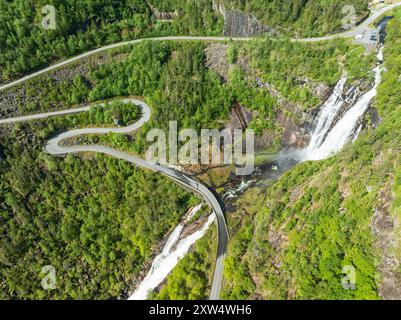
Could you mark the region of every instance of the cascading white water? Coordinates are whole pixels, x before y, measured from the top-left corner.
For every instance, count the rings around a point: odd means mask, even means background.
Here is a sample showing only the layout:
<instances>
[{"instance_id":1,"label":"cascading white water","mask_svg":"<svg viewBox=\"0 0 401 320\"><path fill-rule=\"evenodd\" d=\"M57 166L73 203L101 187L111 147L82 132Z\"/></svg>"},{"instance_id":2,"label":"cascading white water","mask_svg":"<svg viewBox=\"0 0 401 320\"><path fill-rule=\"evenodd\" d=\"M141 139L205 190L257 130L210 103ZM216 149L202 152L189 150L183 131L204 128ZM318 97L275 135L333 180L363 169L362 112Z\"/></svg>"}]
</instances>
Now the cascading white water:
<instances>
[{"instance_id":1,"label":"cascading white water","mask_svg":"<svg viewBox=\"0 0 401 320\"><path fill-rule=\"evenodd\" d=\"M346 82L346 78L342 78L336 86L332 95L323 106L318 118L316 126L312 133L310 142L307 148L300 152L300 156L303 161L310 160L319 160L324 159L342 149L343 146L353 138L356 139L361 130L359 121L368 108L371 101L377 94L377 88L381 81L381 76L382 66L377 66L374 70L375 76L375 80L373 88L361 96L356 102L351 101L351 108L334 124L337 114L345 102L342 97L344 86ZM383 60L382 47L377 56L381 63Z\"/></svg>"},{"instance_id":2,"label":"cascading white water","mask_svg":"<svg viewBox=\"0 0 401 320\"><path fill-rule=\"evenodd\" d=\"M210 215L207 221L202 228L189 235L181 240L179 240L185 224L200 210L202 205L200 205L192 209L185 221L179 224L170 235L161 253L155 257L149 271L144 279L129 298L129 300L145 300L151 290L155 289L159 285L160 285L177 264L186 254L192 245L205 235L206 232L215 219L215 214Z\"/></svg>"},{"instance_id":3,"label":"cascading white water","mask_svg":"<svg viewBox=\"0 0 401 320\"><path fill-rule=\"evenodd\" d=\"M318 118L316 126L311 136L311 140L309 145L307 149L307 153L314 153L321 146L325 139L327 134L331 127L336 115L345 102L342 97L342 95L347 78L342 78L337 84L333 92L333 93L323 106Z\"/></svg>"}]
</instances>

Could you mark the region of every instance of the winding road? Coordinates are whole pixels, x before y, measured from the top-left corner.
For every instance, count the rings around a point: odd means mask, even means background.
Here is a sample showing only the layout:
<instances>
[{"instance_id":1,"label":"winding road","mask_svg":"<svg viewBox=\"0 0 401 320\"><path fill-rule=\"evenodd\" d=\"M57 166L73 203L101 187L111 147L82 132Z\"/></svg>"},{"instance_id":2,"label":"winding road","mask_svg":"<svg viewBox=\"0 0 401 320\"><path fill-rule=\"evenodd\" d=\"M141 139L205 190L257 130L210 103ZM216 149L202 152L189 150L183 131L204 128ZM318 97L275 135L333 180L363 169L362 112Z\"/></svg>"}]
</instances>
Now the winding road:
<instances>
[{"instance_id":1,"label":"winding road","mask_svg":"<svg viewBox=\"0 0 401 320\"><path fill-rule=\"evenodd\" d=\"M166 37L143 38L120 42L101 47L87 52L55 64L9 83L1 84L0 87L0 91L10 88L46 73L82 59L108 50L130 45L137 44L146 41L214 41L218 42L225 41L247 41L258 38L241 37L232 38L234 37L191 36L164 36ZM369 25L386 12L391 10L401 5L401 1L396 3L388 5L378 10L372 11L370 16L354 28L348 31L323 37L307 38L294 38L293 41L306 42L317 42L335 39L338 38L345 38L354 37L362 33L366 30L370 30Z\"/></svg>"},{"instance_id":2,"label":"winding road","mask_svg":"<svg viewBox=\"0 0 401 320\"><path fill-rule=\"evenodd\" d=\"M223 275L223 264L229 238L228 231L223 211L218 200L212 192L205 186L188 176L175 170L152 163L130 154L111 148L99 145L90 145L60 146L60 142L65 139L84 134L128 133L138 129L150 120L150 116L151 112L149 107L145 102L135 99L125 99L139 106L142 110L142 118L134 124L123 128L91 128L72 130L60 134L48 141L45 147L46 152L53 155L59 155L71 153L88 152L93 152L102 153L115 158L121 159L142 167L164 175L174 180L185 187L188 188L201 195L214 211L217 219L218 235L218 250L210 297L211 301L219 299ZM95 54L119 47L135 44L146 41L247 41L254 38L207 37L175 36L166 36L168 37L145 38L121 42L109 45L90 51L40 70L15 81L0 85L0 92L20 84L26 81ZM369 29L369 25L384 13L401 5L401 0L400 2L386 6L374 12L363 22L350 31L323 37L299 39L293 39L293 41L308 42L316 42L329 40L337 38L343 38L354 37L363 32ZM45 118L88 111L90 106L85 107L5 119L0 119L0 125Z\"/></svg>"},{"instance_id":3,"label":"winding road","mask_svg":"<svg viewBox=\"0 0 401 320\"><path fill-rule=\"evenodd\" d=\"M54 137L48 141L44 149L48 153L52 155L63 155L72 153L89 152L102 153L118 159L124 160L138 166L164 175L185 187L201 195L204 200L208 203L213 210L216 216L218 232L218 249L215 268L210 296L210 300L218 300L220 292L223 274L223 264L229 237L224 214L219 202L213 193L205 186L194 179L178 171L150 162L138 157L112 148L99 145L86 145L62 146L61 141L78 136L88 134L129 133L139 129L150 120L151 114L151 108L144 102L137 99L123 99L122 102L131 102L140 108L142 112L141 118L136 122L129 126L118 128L91 128L77 129L64 132ZM43 119L53 116L72 114L89 110L91 106L84 107L66 110L5 119L0 119L0 124L10 124L19 122Z\"/></svg>"},{"instance_id":4,"label":"winding road","mask_svg":"<svg viewBox=\"0 0 401 320\"><path fill-rule=\"evenodd\" d=\"M130 45L136 44L147 41L215 41L217 42L233 40L234 41L248 41L253 38L241 38L219 37L215 37L201 36L197 37L185 36L167 36L165 37L144 38L121 42L109 45L89 51L80 55L73 57L69 59L50 66L26 76L12 82L0 85L0 91L10 88L34 78L38 76L49 72L95 54L103 52L108 50Z\"/></svg>"}]
</instances>

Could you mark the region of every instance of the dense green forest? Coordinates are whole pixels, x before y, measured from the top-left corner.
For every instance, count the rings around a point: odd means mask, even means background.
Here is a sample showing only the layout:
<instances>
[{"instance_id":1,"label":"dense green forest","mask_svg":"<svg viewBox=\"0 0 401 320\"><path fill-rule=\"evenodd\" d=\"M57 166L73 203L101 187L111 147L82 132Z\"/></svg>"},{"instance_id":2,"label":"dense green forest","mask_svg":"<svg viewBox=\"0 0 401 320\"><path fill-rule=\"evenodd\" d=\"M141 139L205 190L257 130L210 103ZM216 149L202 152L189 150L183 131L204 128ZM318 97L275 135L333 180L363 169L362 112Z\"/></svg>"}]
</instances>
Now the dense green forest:
<instances>
[{"instance_id":1,"label":"dense green forest","mask_svg":"<svg viewBox=\"0 0 401 320\"><path fill-rule=\"evenodd\" d=\"M175 9L180 11L180 16L171 23L164 23L157 20L147 2L143 0L102 1L62 0L36 0L22 1L16 0L10 1L0 0L0 80L6 81L21 76L27 72L59 59L74 55L107 44L136 38L172 34L220 34L222 19L215 14L211 6L211 1L204 0L198 1L188 1L178 0L174 1ZM56 29L43 29L42 20L46 15L42 13L42 8L46 5L53 5L56 10ZM156 7L163 6L162 0Z\"/></svg>"},{"instance_id":2,"label":"dense green forest","mask_svg":"<svg viewBox=\"0 0 401 320\"><path fill-rule=\"evenodd\" d=\"M127 126L127 125L132 123L139 119L140 115L140 111L138 107L131 103L117 100L101 105L96 105L92 106L87 114L83 113L77 117L73 117L77 121L73 125L77 126L78 124L82 127L88 125L98 125L102 124Z\"/></svg>"},{"instance_id":3,"label":"dense green forest","mask_svg":"<svg viewBox=\"0 0 401 320\"><path fill-rule=\"evenodd\" d=\"M85 126L128 124L140 117L138 109L122 102L113 102L105 106L96 106L86 113L0 128L0 252L0 298L95 298L99 299L124 297L148 264L158 244L179 221L187 209L199 200L166 179L123 162L98 155L69 156L65 158L52 157L41 151L46 140L57 132ZM400 21L393 21L386 51L388 72L380 88L376 106L384 121L377 131L369 131L337 157L321 162L303 164L288 173L270 189L261 193L253 189L238 203L239 209L229 220L234 233L226 263L223 298L377 298L377 256L368 224L378 199L380 186L400 180L399 142L397 129L399 97ZM180 127L203 128L222 128L228 120L231 108L237 102L258 114L250 126L260 133L267 129L278 133L283 129L275 121L279 111L291 112L277 104L278 99L257 83L256 78L270 84L284 97L306 111L316 108L322 102L302 80L333 86L344 73L351 81L365 78L372 66L372 56L361 55L364 49L339 40L316 44L294 43L284 37L275 41L260 39L243 43L228 42L229 77L224 80L215 70L206 67L206 42L145 42L109 52L108 62L91 65L89 71L60 80L56 77L38 77L18 87L2 92L1 98L10 95L16 108L1 108L0 117L49 111L130 96L143 98L152 108L152 121L134 136L118 135L87 137L88 141L107 144L141 154L146 148L145 135L150 128L167 128L169 120L177 120ZM0 78L6 81L53 61L105 44L138 37L172 34L221 34L222 18L213 10L211 1L93 1L49 1L59 8L59 29L45 31L39 27L42 1L0 1ZM270 23L287 28L286 19L302 34L319 34L337 29L341 11L324 1L292 1L288 12L276 11L279 1L234 1L234 7L257 15L281 12ZM215 244L205 237L178 265L161 290L152 297L161 299L202 299L208 296ZM357 268L358 286L356 291L342 291L340 279L342 266L351 264ZM56 269L58 285L56 290L46 291L41 288L41 267L52 264ZM179 12L173 21L156 21L154 10ZM383 149L386 161L373 162ZM365 1L357 1L358 12L364 12ZM393 185L397 203L401 197L399 187ZM373 185L373 191L367 192L366 185Z\"/></svg>"},{"instance_id":4,"label":"dense green forest","mask_svg":"<svg viewBox=\"0 0 401 320\"><path fill-rule=\"evenodd\" d=\"M138 118L138 109L122 102L113 102L108 105L92 107L89 112L13 126L13 130L2 130L1 135L2 155L4 159L0 162L3 179L1 183L2 223L2 274L6 280L1 291L4 297L57 298L112 298L124 296L151 257L152 249L178 222L185 209L197 201L186 192L160 177L134 168L129 164L99 156L85 160L71 155L65 160L46 155L40 150L47 138L55 133L69 128L112 123L117 116L124 124ZM135 47L127 61L100 67L94 70L89 81L81 76L59 82L50 78L37 79L30 84L26 94L36 98L32 104L20 104L22 114L65 107L77 103L125 95L142 95L160 87L169 86L172 94L161 107L167 112L175 103L183 105L182 98L188 100L198 92L199 104L190 105L191 110L200 114L205 104L204 100L214 96L222 86L217 76L203 66L203 44L188 44L175 46L161 43L155 46L148 43ZM41 289L40 274L42 265L52 264L58 271L66 265L70 271L57 280L63 284L56 291L48 292ZM199 81L189 87L185 77L198 77ZM183 122L191 122L189 114L179 113ZM22 267L28 259L31 267L21 272ZM204 294L208 284L203 284L200 290ZM44 226L50 230L51 236L43 231ZM34 88L43 84L42 89L39 93ZM168 59L174 49L175 59ZM18 232L16 231L22 223L25 227ZM84 280L77 276L84 271ZM132 74L133 78L127 78L124 74ZM131 85L120 82L129 80ZM158 221L165 221L161 228ZM192 121L190 125L196 127L196 123Z\"/></svg>"},{"instance_id":5,"label":"dense green forest","mask_svg":"<svg viewBox=\"0 0 401 320\"><path fill-rule=\"evenodd\" d=\"M222 35L224 19L215 7L218 1L206 0L166 0L160 1L130 0L117 1L47 0L11 1L1 0L0 5L0 81L4 82L20 77L26 73L58 60L111 43L138 38L168 35ZM344 16L342 9L343 5L350 5L349 1L342 0L330 1L286 1L272 0L268 1L256 0L249 1L223 0L225 6L254 14L268 25L277 28L282 33L290 35L319 35L338 29ZM41 9L46 5L53 5L56 11L55 19L56 25L55 29L43 29L41 20L47 16ZM366 14L367 0L353 0L351 4L355 6L358 17ZM172 14L170 19L164 20L158 16L159 12Z\"/></svg>"},{"instance_id":6,"label":"dense green forest","mask_svg":"<svg viewBox=\"0 0 401 320\"><path fill-rule=\"evenodd\" d=\"M117 100L109 102L102 104L95 104L90 107L89 111L67 116L55 117L52 119L51 124L46 132L53 132L57 127L59 131L64 128L80 128L92 126L97 127L101 125L109 127L118 125L119 126L126 126L133 123L140 118L140 110L134 103ZM45 136L44 132L42 130L40 135Z\"/></svg>"},{"instance_id":7,"label":"dense green forest","mask_svg":"<svg viewBox=\"0 0 401 320\"><path fill-rule=\"evenodd\" d=\"M39 128L48 124L50 120L15 126L10 130L1 130L2 158L0 165L0 226L1 230L0 273L3 280L0 285L1 299L12 298L99 299L118 298L126 295L152 256L158 242L175 227L190 206L196 204L197 199L165 178L135 167L128 163L99 155L82 158L70 155L66 158L56 158L45 154L42 150L44 140L37 133ZM43 290L41 283L41 270L44 265L51 265L56 269L57 286L55 290Z\"/></svg>"},{"instance_id":8,"label":"dense green forest","mask_svg":"<svg viewBox=\"0 0 401 320\"><path fill-rule=\"evenodd\" d=\"M303 163L284 175L277 183L257 196L258 201L249 201L241 222L235 221L236 233L230 244L226 262L223 298L236 299L377 299L381 290L383 275L379 270L382 257L387 253L399 260L399 251L391 247L385 250L380 245L380 236L399 235L399 225L373 235L373 216L379 214L392 219L399 219L400 182L399 177L401 162L400 156L401 146L399 122L401 105L399 71L401 67L401 14L397 13L397 18L391 21L385 47L386 68L374 107L379 111L382 121L378 128L366 130L354 144L348 146L337 155L324 161ZM344 265L354 267L356 271L356 290L345 290L341 283ZM250 189L248 197L254 196L258 191ZM398 268L390 272L400 273Z\"/></svg>"},{"instance_id":9,"label":"dense green forest","mask_svg":"<svg viewBox=\"0 0 401 320\"><path fill-rule=\"evenodd\" d=\"M341 10L346 6L353 5L359 21L368 14L367 8L369 0L334 0L330 1L322 0L249 0L245 1L241 0L216 0L220 3L225 5L226 10L230 9L234 9L250 13L261 20L265 24L279 31L297 36L317 36L341 30L342 21L350 12Z\"/></svg>"}]
</instances>

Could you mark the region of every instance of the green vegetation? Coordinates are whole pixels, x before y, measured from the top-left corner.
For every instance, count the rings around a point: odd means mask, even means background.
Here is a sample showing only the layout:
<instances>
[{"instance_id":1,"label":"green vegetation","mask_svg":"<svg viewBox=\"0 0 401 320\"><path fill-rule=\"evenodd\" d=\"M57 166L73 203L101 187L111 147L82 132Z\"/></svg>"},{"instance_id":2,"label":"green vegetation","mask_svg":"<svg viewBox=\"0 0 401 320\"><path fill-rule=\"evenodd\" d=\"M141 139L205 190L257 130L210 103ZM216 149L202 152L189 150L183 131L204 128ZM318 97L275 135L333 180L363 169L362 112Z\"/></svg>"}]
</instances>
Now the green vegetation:
<instances>
[{"instance_id":1,"label":"green vegetation","mask_svg":"<svg viewBox=\"0 0 401 320\"><path fill-rule=\"evenodd\" d=\"M167 279L160 292L153 292L149 299L158 300L206 300L208 297L214 270L215 255L211 253L217 251L216 230L215 228L211 228L205 236L195 244L193 249L179 262Z\"/></svg>"},{"instance_id":2,"label":"green vegetation","mask_svg":"<svg viewBox=\"0 0 401 320\"><path fill-rule=\"evenodd\" d=\"M107 102L104 104L95 104L87 111L81 113L70 115L53 117L49 126L43 125L43 132L40 122L38 124L38 129L40 128L39 132L42 137L49 136L55 131L65 128L81 128L91 126L101 126L99 125L114 127L117 125L126 126L133 123L140 118L140 110L134 103L115 100L117 101Z\"/></svg>"},{"instance_id":3,"label":"green vegetation","mask_svg":"<svg viewBox=\"0 0 401 320\"><path fill-rule=\"evenodd\" d=\"M156 25L163 34L178 35L204 35L219 36L222 32L224 20L222 16L213 9L213 1L209 0L158 0L147 0L147 3L160 12L172 13L175 14L172 21L165 23L156 21Z\"/></svg>"},{"instance_id":4,"label":"green vegetation","mask_svg":"<svg viewBox=\"0 0 401 320\"><path fill-rule=\"evenodd\" d=\"M178 121L180 126L199 128L206 125L214 127L219 125L217 120L225 118L231 105L231 97L215 72L206 68L204 64L205 56L204 51L205 45L199 42L179 43L159 42L155 43L144 42L122 52L131 52L123 61L116 60L108 64L104 64L96 67L87 76L80 75L68 80L59 81L49 78L41 77L33 80L26 84L26 89L21 96L16 98L19 106L18 114L33 113L63 108L86 102L94 102L121 96L142 96L154 107L153 118L154 125L164 128L168 126L168 122L173 119ZM41 87L41 91L37 92L36 87ZM22 100L28 101L25 105Z\"/></svg>"},{"instance_id":5,"label":"green vegetation","mask_svg":"<svg viewBox=\"0 0 401 320\"><path fill-rule=\"evenodd\" d=\"M366 77L375 61L375 56L372 54L365 56L363 47L353 45L344 40L327 41L319 44L309 43L296 43L287 39L275 40L268 40L261 41L253 41L243 45L233 44L243 58L249 57L253 73L267 83L274 86L282 96L306 109L314 108L321 102L313 89L320 83L326 84L333 87L343 74L347 74L350 82ZM234 89L242 95L240 101L245 100L243 105L259 104L257 111L268 107L272 108L278 102L274 100L266 101L265 99L259 100L259 95L254 92L245 89L242 83L243 74L236 75Z\"/></svg>"},{"instance_id":6,"label":"green vegetation","mask_svg":"<svg viewBox=\"0 0 401 320\"><path fill-rule=\"evenodd\" d=\"M250 202L248 207L241 206L249 214L243 216L230 245L225 271L225 284L223 297L231 299L248 299L252 298L273 299L377 299L381 276L377 269L382 253L376 249L375 240L370 227L372 217L382 201L381 192L389 185L394 184L395 199L392 204L393 212L399 211L399 176L401 144L399 122L401 115L399 94L401 86L399 82L401 45L400 39L401 15L397 13L397 18L391 21L385 49L386 68L375 105L383 120L378 129L366 129L354 144L350 144L339 154L325 161L303 163L286 174L267 191L263 190L262 202ZM341 284L343 266L355 266L357 283L355 290L344 290ZM387 206L391 204L387 202L381 205Z\"/></svg>"},{"instance_id":7,"label":"green vegetation","mask_svg":"<svg viewBox=\"0 0 401 320\"><path fill-rule=\"evenodd\" d=\"M138 108L119 102L106 106L98 106L85 113L12 126L0 132L0 252L0 298L111 298L124 297L151 258L158 243L179 221L185 210L197 200L168 180L120 161L101 156L54 158L41 151L46 140L57 132L76 127L119 123L125 126L139 117ZM238 204L239 208L229 222L234 233L226 263L223 297L231 299L248 298L377 298L377 255L369 226L381 186L389 182L392 175L398 184L400 163L399 117L400 91L400 19L392 21L386 51L388 71L380 88L376 106L384 120L378 131L368 130L356 143L334 158L322 162L302 164L284 176L268 191L257 192L253 189ZM372 64L371 56L361 58L361 49L341 40L319 44L292 43L286 39L260 41L231 44L227 58L233 66L228 81L224 82L216 72L205 67L205 42L146 42L110 52L113 61L90 67L90 71L61 81L51 77L40 77L10 91L16 109L1 109L0 115L36 113L126 96L143 97L152 108L152 120L134 138L123 135L106 135L86 139L139 153L146 149L145 134L151 127L167 128L169 120L178 120L179 127L204 128L223 128L232 106L237 102L258 113L251 126L259 133L268 130L275 132L278 142L282 128L275 121L282 107L270 90L257 85L256 77L268 83L284 98L308 111L321 102L312 89L315 84L323 83L333 86L343 73L348 73L351 81L365 77ZM142 36L173 34L219 34L222 20L213 11L210 1L149 1L153 8L141 1L112 3L60 1L59 28L51 32L32 27L30 22L39 20L40 5L20 1L0 2L0 78L8 80L48 63L104 44ZM207 236L179 264L155 298L166 299L202 299L207 297L213 260L214 245ZM338 4L334 9L325 2L296 1L288 5L292 10L271 21L277 26L290 17L296 29L306 22L305 34L310 34L321 5L330 24L316 29L318 33L336 29L339 17ZM42 267L50 264L56 268L58 285L54 291L44 291L40 283ZM357 267L357 291L345 291L341 286L342 268L345 264ZM228 178L229 168L215 170L205 175L205 180L218 187ZM153 9L179 12L172 22L155 21ZM258 8L257 1L249 1L249 5L236 4L248 12ZM400 187L394 185L396 199L393 205L396 213ZM279 4L275 1L265 2L269 12ZM76 8L70 16L63 13L70 7ZM358 1L359 12L363 12L363 1ZM373 161L378 157L384 157L385 161ZM366 191L369 184L373 191Z\"/></svg>"},{"instance_id":8,"label":"green vegetation","mask_svg":"<svg viewBox=\"0 0 401 320\"><path fill-rule=\"evenodd\" d=\"M0 162L0 226L1 230L0 273L3 280L0 285L1 298L103 299L116 298L126 295L137 277L152 256L159 241L178 223L185 212L195 201L193 196L162 176L136 168L128 163L99 155L85 159L70 155L65 159L52 157L40 151L45 141L35 133L41 125L41 121L30 124L19 125L7 132L2 132L1 143L4 147L3 158ZM57 283L56 289L48 291L41 288L41 270L44 265L51 265L56 269Z\"/></svg>"},{"instance_id":9,"label":"green vegetation","mask_svg":"<svg viewBox=\"0 0 401 320\"><path fill-rule=\"evenodd\" d=\"M18 1L0 1L0 81L8 81L57 60L76 55L82 52L108 44L138 38L171 35L222 35L224 17L214 9L212 0L169 0L157 1L149 0L117 1L40 0ZM250 1L222 0L227 8L233 8L252 13L268 25L282 32L293 36L293 32L304 36L325 34L339 29L342 20L346 14L342 13L342 7L351 1L339 0L329 2L323 1L288 0L284 2L280 0L254 0ZM54 5L56 12L56 29L45 30L42 26L42 20L45 16L41 10L46 5ZM367 0L354 0L350 3L355 6L357 14L361 17L367 14ZM159 13L165 13L171 16L165 22Z\"/></svg>"},{"instance_id":10,"label":"green vegetation","mask_svg":"<svg viewBox=\"0 0 401 320\"><path fill-rule=\"evenodd\" d=\"M91 107L87 115L81 113L79 121L81 118L83 123L86 119L89 123L84 123L84 125L89 124L117 124L125 126L134 122L139 119L140 115L140 109L132 103L121 101L115 101L102 105L96 105Z\"/></svg>"},{"instance_id":11,"label":"green vegetation","mask_svg":"<svg viewBox=\"0 0 401 320\"><path fill-rule=\"evenodd\" d=\"M321 102L313 90L314 85L324 83L333 86L343 73L348 73L351 80L364 76L371 67L371 56L356 60L356 54L360 53L361 49L340 40L319 45L295 43L283 39L279 41L261 40L244 43L236 43L231 45L237 57L242 61L250 59L248 68L239 62L233 67L228 83L223 83L218 75L212 70L205 67L205 55L204 50L207 44L196 42L146 42L111 53L112 61L92 68L88 74L78 75L70 79L60 81L47 77L41 77L28 82L24 87L23 94L17 94L15 99L19 105L18 114L24 114L64 108L75 105L123 96L142 96L152 108L152 121L141 132L135 142L133 150L138 153L142 153L146 145L144 137L148 129L155 127L167 129L169 120L177 120L180 127L200 129L205 128L222 128L229 115L229 111L236 101L259 114L250 125L259 135L267 129L274 133L275 141L273 149L278 149L282 130L275 120L280 111L297 114L297 110L291 110L286 106L278 105L278 98L267 89L260 87L256 81L256 76L276 88L281 96L298 105L300 109L313 109ZM348 58L356 63L347 64ZM35 89L40 86L40 93ZM3 114L8 113L4 107Z\"/></svg>"},{"instance_id":12,"label":"green vegetation","mask_svg":"<svg viewBox=\"0 0 401 320\"><path fill-rule=\"evenodd\" d=\"M175 0L174 2L168 1L158 1L157 8L163 7L165 3L179 12L179 16L170 23L163 23L157 20L147 2L143 0L102 1L64 0L38 0L20 1L0 1L0 81L6 81L19 77L27 72L45 65L53 61L78 54L85 51L111 43L143 37L160 36L172 34L221 34L221 19L213 11L209 0L193 1ZM41 25L43 17L42 7L49 4L54 6L56 10L56 29L45 30Z\"/></svg>"},{"instance_id":13,"label":"green vegetation","mask_svg":"<svg viewBox=\"0 0 401 320\"><path fill-rule=\"evenodd\" d=\"M9 1L0 3L0 45L1 49L0 53L1 79L8 80L52 61L52 60L74 55L78 53L103 44L118 41L123 38L130 38L136 35L140 35L149 23L149 14L144 1L106 1L106 3L99 1L78 1L74 0L50 1ZM41 12L43 6L50 4L56 7L56 30L46 30L40 25L44 16Z\"/></svg>"},{"instance_id":14,"label":"green vegetation","mask_svg":"<svg viewBox=\"0 0 401 320\"><path fill-rule=\"evenodd\" d=\"M219 0L219 3L223 3L227 9L234 9L250 13L261 20L265 24L279 31L300 36L318 36L340 30L342 25L342 21L349 13L348 11L342 12L342 8L353 4L355 11L360 20L368 14L367 6L369 2L368 0L334 0L330 1L320 0L249 0L245 1L239 0Z\"/></svg>"},{"instance_id":15,"label":"green vegetation","mask_svg":"<svg viewBox=\"0 0 401 320\"><path fill-rule=\"evenodd\" d=\"M194 202L193 197L159 176L136 169L128 164L101 156L84 160L69 155L65 161L47 155L40 151L46 139L55 133L68 128L111 123L117 113L121 113L121 120L127 124L138 117L138 109L123 103L111 103L111 106L98 106L85 113L15 125L11 131L4 131L1 136L5 159L0 163L2 175L6 177L1 183L2 222L3 230L1 261L1 272L5 279L2 290L4 298L113 298L124 296L135 280L139 272L149 260L158 241L176 225L185 209ZM194 91L199 93L199 105L191 104L194 112L205 105L204 99L218 95L222 87L216 75L203 66L203 44L174 45L161 43L156 45L146 43L134 49L128 60L96 68L88 79L81 77L63 81L36 79L28 85L27 95L35 99L35 86L42 83L48 83L39 94L43 100L31 105L30 114L36 106L42 110L51 110L55 104L61 107L77 102L69 99L72 95L79 96L80 102L124 95L145 95L157 89L163 110L184 107L183 96L188 102ZM43 291L40 285L40 272L42 265L52 264L58 272L67 266L69 271L58 278L59 285L55 291ZM203 280L200 265L198 291L187 291L193 296L207 296L208 282ZM196 127L195 119L177 110L183 122ZM130 145L124 136L113 135L116 144ZM192 257L198 261L211 251L202 250ZM168 87L171 93L178 92L175 96L162 97L164 87ZM130 78L129 93L126 88L126 73L135 75ZM186 77L199 78L191 87ZM29 260L30 267L21 272L23 265ZM46 232L42 232L44 226L50 230L51 236ZM167 119L161 119L161 125L167 125ZM86 84L83 91L77 83ZM25 227L17 232L22 222ZM60 103L56 100L61 92ZM23 246L22 239L28 239ZM136 75L142 75L141 81ZM216 112L223 112L216 107Z\"/></svg>"},{"instance_id":16,"label":"green vegetation","mask_svg":"<svg viewBox=\"0 0 401 320\"><path fill-rule=\"evenodd\" d=\"M204 67L204 44L194 42L192 43L144 43L134 47L130 56L126 61L101 66L92 72L91 77L96 84L89 94L89 99L93 101L110 97L131 95L144 97L154 109L152 125L159 128L167 128L169 120L176 120L180 127L190 127L194 128L217 127L216 121L227 116L231 103L230 97L216 73Z\"/></svg>"},{"instance_id":17,"label":"green vegetation","mask_svg":"<svg viewBox=\"0 0 401 320\"><path fill-rule=\"evenodd\" d=\"M228 252L224 267L224 276L222 294L222 299L246 299L255 291L256 287L251 276L246 260L246 255L249 243L252 239L254 232L254 226L252 219L263 207L265 196L256 189L250 189L235 202L236 210L228 218L228 222L230 235L236 235L229 243Z\"/></svg>"}]
</instances>

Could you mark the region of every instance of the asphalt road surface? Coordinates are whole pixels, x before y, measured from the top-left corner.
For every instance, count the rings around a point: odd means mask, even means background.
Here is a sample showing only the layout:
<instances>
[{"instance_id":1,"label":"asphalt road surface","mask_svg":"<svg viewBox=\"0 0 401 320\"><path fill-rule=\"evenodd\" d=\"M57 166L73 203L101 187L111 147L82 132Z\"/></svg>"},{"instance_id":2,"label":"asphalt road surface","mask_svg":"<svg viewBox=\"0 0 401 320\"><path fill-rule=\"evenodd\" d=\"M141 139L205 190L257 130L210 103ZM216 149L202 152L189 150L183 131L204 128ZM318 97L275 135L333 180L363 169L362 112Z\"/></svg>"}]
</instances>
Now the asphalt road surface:
<instances>
[{"instance_id":1,"label":"asphalt road surface","mask_svg":"<svg viewBox=\"0 0 401 320\"><path fill-rule=\"evenodd\" d=\"M230 40L239 41L245 41L253 39L251 38L241 38L219 37L207 37L175 36L169 36L165 37L145 38L121 42L105 46L82 54L69 59L50 66L26 76L12 82L0 85L0 91L13 87L28 80L49 72L77 61L95 54L119 47L140 43L146 41L218 41L226 41Z\"/></svg>"},{"instance_id":2,"label":"asphalt road surface","mask_svg":"<svg viewBox=\"0 0 401 320\"><path fill-rule=\"evenodd\" d=\"M299 39L293 39L294 41L307 42L317 42L335 39L338 38L347 38L354 37L365 34L368 31L372 29L368 26L371 24L382 15L386 12L391 10L397 7L401 6L401 1L396 3L386 6L378 10L372 11L370 16L361 23L351 30L336 34L324 36L324 37L307 38Z\"/></svg>"}]
</instances>

